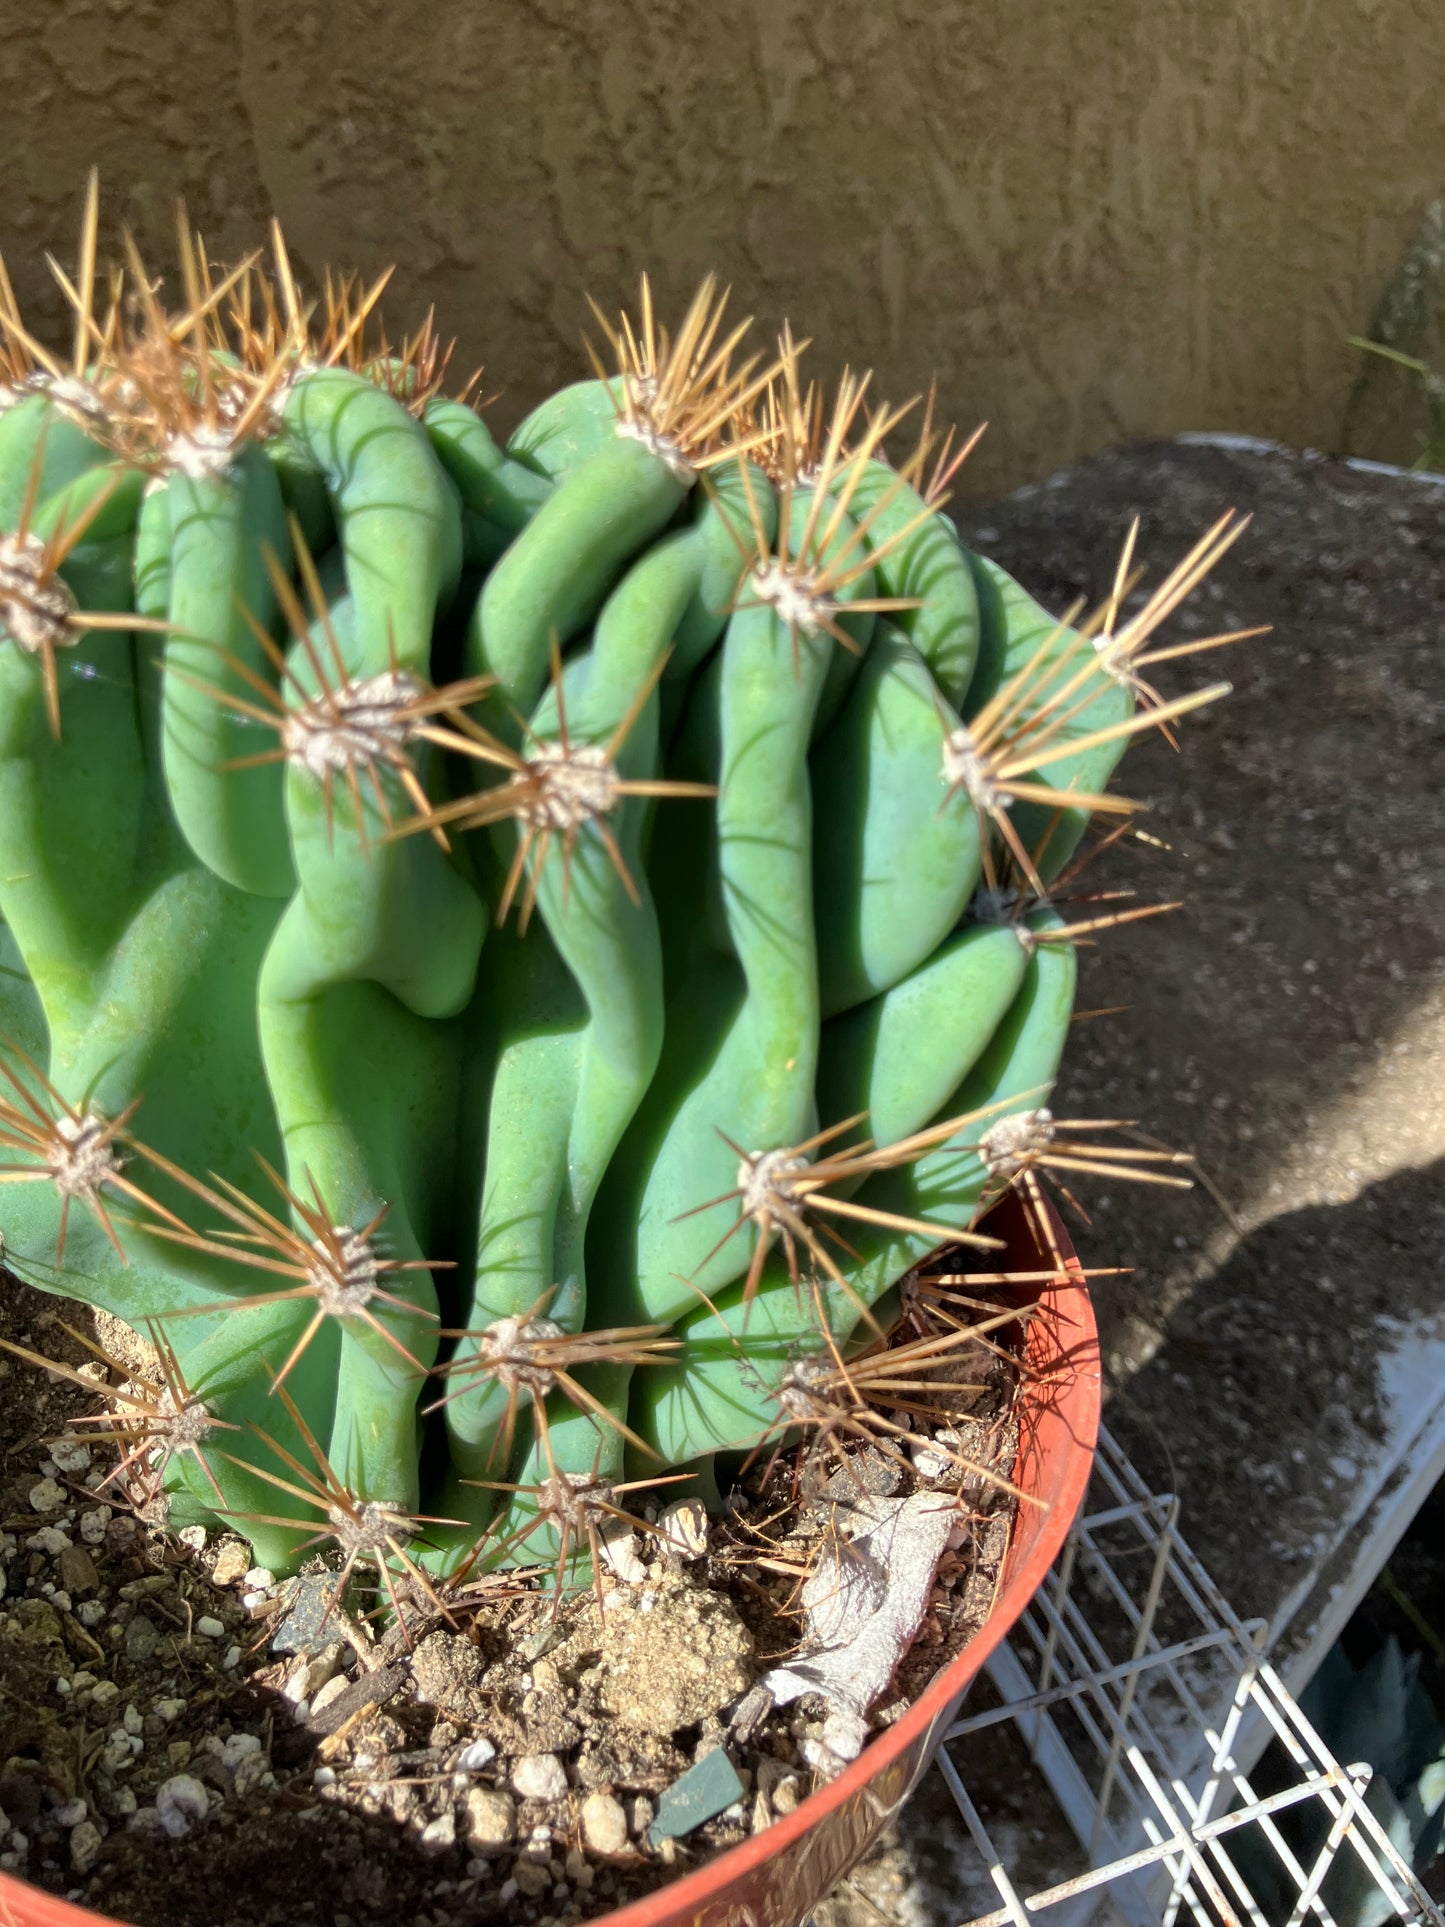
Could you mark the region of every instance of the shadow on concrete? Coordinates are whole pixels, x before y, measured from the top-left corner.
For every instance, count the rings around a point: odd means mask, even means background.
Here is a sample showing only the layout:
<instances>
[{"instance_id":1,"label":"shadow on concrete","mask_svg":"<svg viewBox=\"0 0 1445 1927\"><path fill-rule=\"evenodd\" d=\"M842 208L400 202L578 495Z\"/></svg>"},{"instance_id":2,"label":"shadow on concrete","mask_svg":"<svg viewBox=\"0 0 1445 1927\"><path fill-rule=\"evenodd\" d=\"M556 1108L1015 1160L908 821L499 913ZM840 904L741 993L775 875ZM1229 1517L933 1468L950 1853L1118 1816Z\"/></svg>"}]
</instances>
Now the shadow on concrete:
<instances>
[{"instance_id":1,"label":"shadow on concrete","mask_svg":"<svg viewBox=\"0 0 1445 1927\"><path fill-rule=\"evenodd\" d=\"M1439 1280L1445 1237L1445 1159L1370 1186L1348 1205L1307 1207L1268 1221L1251 1232L1216 1273L1196 1284L1167 1320L1160 1347L1108 1401L1106 1420L1152 1488L1180 1496L1184 1534L1241 1615L1269 1614L1300 1577L1314 1543L1345 1511L1365 1460L1380 1447L1391 1415L1374 1381L1378 1350L1410 1342L1410 1328L1445 1338L1445 1299Z\"/></svg>"}]
</instances>

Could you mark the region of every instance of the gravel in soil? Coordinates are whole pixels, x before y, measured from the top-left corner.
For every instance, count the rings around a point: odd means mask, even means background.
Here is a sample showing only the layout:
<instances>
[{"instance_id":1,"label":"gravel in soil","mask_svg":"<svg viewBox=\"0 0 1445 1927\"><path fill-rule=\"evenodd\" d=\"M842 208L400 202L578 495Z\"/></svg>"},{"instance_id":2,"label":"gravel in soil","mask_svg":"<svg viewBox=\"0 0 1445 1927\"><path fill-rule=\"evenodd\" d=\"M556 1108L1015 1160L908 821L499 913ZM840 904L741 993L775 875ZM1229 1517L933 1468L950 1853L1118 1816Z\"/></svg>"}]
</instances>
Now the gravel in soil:
<instances>
[{"instance_id":1,"label":"gravel in soil","mask_svg":"<svg viewBox=\"0 0 1445 1927\"><path fill-rule=\"evenodd\" d=\"M297 1917L348 1927L396 1920L562 1922L587 1918L645 1892L790 1811L811 1791L826 1705L812 1696L780 1709L754 1690L760 1673L799 1642L798 1580L871 1481L905 1492L913 1476L864 1446L870 1464L814 1468L801 1484L796 1453L757 1467L704 1532L693 1514L677 1543L639 1534L623 1571L555 1606L551 1594L502 1575L449 1598L449 1620L414 1600L406 1628L369 1621L355 1595L328 1613L334 1575L318 1566L287 1586L254 1569L244 1540L195 1528L173 1537L148 1508L124 1504L108 1431L82 1428L101 1402L9 1353L0 1357L0 1867L140 1927L293 1927ZM871 1716L874 1728L893 1720L987 1615L1006 1549L1014 1502L997 1486L959 1474L959 1548L944 1555L921 1633ZM1013 1366L984 1351L957 1368L977 1391L950 1416L958 1450L1008 1476L1016 1441ZM104 1382L109 1375L80 1340L94 1320L6 1276L0 1279L0 1335ZM735 1770L742 1795L683 1839L648 1839L665 1789L719 1748ZM103 1344L137 1368L145 1359L125 1329L103 1319Z\"/></svg>"}]
</instances>

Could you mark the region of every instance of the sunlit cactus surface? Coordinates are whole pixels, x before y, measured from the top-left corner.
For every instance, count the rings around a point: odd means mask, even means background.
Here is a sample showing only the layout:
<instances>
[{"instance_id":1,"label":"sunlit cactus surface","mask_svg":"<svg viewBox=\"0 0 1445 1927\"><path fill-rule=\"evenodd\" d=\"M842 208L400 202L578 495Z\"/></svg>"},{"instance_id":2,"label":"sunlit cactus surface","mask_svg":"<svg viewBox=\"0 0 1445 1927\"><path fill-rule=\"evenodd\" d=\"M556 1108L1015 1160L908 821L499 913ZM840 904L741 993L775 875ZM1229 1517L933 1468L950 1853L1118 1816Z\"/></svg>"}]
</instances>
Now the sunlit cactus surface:
<instances>
[{"instance_id":1,"label":"sunlit cactus surface","mask_svg":"<svg viewBox=\"0 0 1445 1927\"><path fill-rule=\"evenodd\" d=\"M1127 550L1103 607L1059 622L958 537L943 511L966 448L937 426L933 401L892 408L853 373L824 393L791 331L762 346L711 281L665 326L645 281L631 315L593 314L593 377L561 389L499 446L431 324L389 341L374 286L329 274L318 296L298 284L280 236L236 267L217 267L182 219L177 272L159 279L134 249L101 271L92 180L77 263L60 278L75 318L70 352L47 349L0 284L0 898L4 1253L20 1277L113 1314L151 1338L159 1365L110 1394L128 1491L170 1495L172 1518L231 1524L278 1573L327 1543L395 1589L536 1564L570 1582L656 1498L713 1493L712 1458L799 1437L825 1456L863 1434L897 1446L945 1412L951 1352L967 1324L937 1291L898 1302L898 1281L944 1244L998 1267L983 1213L1004 1188L1097 1172L1177 1180L1165 1155L1050 1116L1049 1097L1073 1011L1077 939L1131 913L1079 902L1074 877L1092 846L1130 834L1134 805L1106 789L1127 740L1221 694L1218 683L1165 701L1148 665L1205 644L1160 645L1158 627L1239 530L1226 516L1141 604Z\"/></svg>"}]
</instances>

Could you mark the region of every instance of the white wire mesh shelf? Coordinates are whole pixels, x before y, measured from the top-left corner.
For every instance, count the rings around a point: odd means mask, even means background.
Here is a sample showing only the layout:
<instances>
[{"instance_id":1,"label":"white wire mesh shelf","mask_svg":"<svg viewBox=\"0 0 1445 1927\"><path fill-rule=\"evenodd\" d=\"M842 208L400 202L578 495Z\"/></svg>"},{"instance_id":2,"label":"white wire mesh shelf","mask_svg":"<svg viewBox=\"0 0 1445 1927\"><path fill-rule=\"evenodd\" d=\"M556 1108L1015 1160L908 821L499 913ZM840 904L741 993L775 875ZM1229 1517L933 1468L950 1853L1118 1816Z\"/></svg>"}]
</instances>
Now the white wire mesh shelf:
<instances>
[{"instance_id":1,"label":"white wire mesh shelf","mask_svg":"<svg viewBox=\"0 0 1445 1927\"><path fill-rule=\"evenodd\" d=\"M937 1762L997 1890L1001 1904L964 1927L1076 1927L1109 1919L1129 1927L1171 1927L1188 1920L1206 1927L1341 1927L1330 1901L1348 1887L1369 1918L1445 1927L1445 1920L1366 1803L1370 1767L1335 1761L1265 1657L1265 1623L1239 1619L1180 1535L1178 1500L1149 1490L1116 1442L1104 1432L1086 1505L1048 1582L985 1670L1002 1704L964 1715L951 1729ZM1020 1893L966 1786L947 1743L1011 1722L1080 1844L1083 1871L1033 1893Z\"/></svg>"}]
</instances>

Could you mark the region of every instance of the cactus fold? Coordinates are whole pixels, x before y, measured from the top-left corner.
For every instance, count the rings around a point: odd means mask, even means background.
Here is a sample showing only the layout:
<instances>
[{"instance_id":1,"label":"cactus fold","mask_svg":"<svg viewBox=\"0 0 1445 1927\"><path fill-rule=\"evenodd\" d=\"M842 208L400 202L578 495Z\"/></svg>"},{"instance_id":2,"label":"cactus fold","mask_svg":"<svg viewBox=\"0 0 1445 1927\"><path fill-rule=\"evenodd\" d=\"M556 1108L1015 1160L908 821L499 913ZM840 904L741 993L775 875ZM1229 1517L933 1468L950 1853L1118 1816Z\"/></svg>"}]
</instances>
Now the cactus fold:
<instances>
[{"instance_id":1,"label":"cactus fold","mask_svg":"<svg viewBox=\"0 0 1445 1927\"><path fill-rule=\"evenodd\" d=\"M554 395L501 449L474 408L437 392L432 347L373 353L345 300L320 329L289 278L227 309L188 264L189 315L107 326L78 411L26 389L0 418L0 999L5 1253L22 1275L161 1332L216 1431L166 1466L178 1503L238 1522L264 1563L284 1569L317 1522L301 1488L275 1485L309 1432L347 1493L423 1521L415 1556L438 1572L585 1552L593 1486L753 1446L787 1427L777 1388L800 1357L870 1343L874 1308L927 1252L976 1228L1002 1183L989 1128L1044 1103L1072 1012L1075 957L1045 887L1072 858L1137 715L1133 642L1056 623L995 565L965 552L947 520L932 430L900 467L883 455L901 411L862 411L863 384L845 381L831 413L799 398L791 337L769 368L740 354L709 283L672 338L645 319L610 333L617 368ZM835 1160L834 1220L802 1182Z\"/></svg>"}]
</instances>

